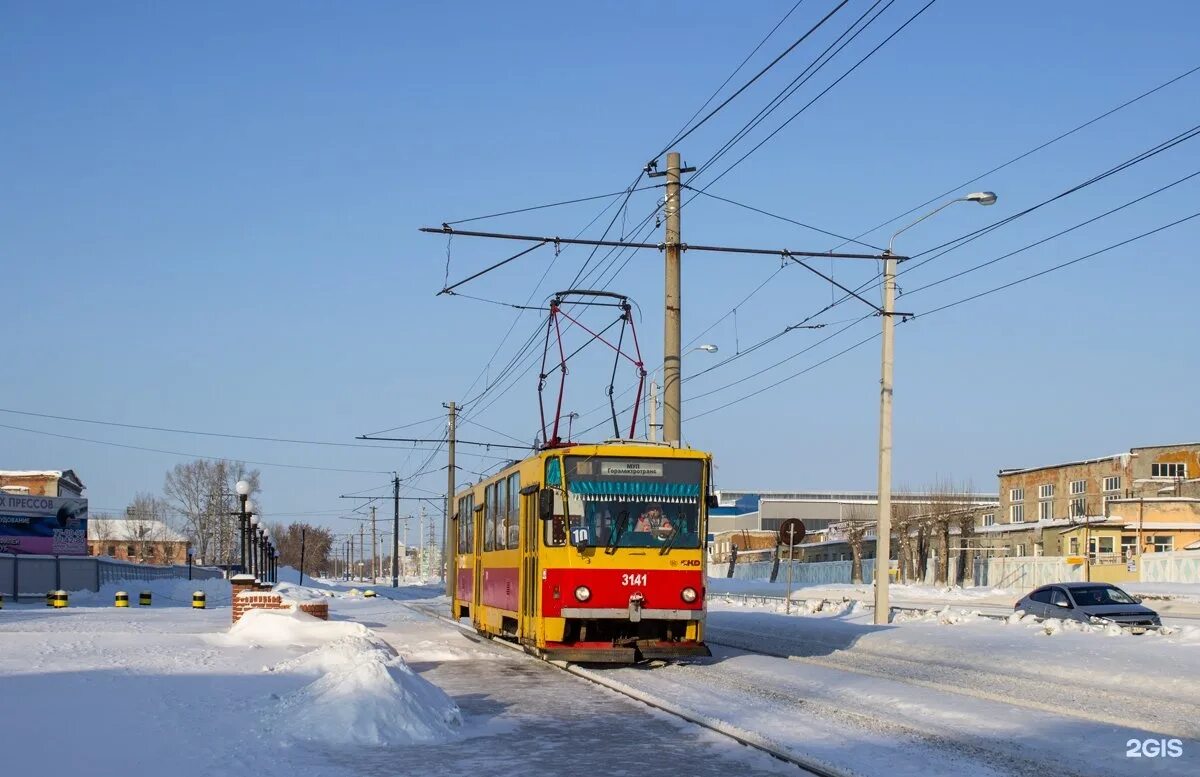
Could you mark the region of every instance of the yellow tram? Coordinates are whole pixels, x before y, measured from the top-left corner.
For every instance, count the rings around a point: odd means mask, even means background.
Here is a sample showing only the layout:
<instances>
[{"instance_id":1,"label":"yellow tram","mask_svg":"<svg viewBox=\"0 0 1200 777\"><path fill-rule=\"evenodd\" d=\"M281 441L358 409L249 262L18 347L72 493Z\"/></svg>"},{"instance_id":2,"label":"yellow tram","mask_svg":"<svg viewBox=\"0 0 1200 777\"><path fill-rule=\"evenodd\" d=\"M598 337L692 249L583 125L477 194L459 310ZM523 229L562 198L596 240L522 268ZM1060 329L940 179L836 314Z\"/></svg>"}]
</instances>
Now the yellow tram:
<instances>
[{"instance_id":1,"label":"yellow tram","mask_svg":"<svg viewBox=\"0 0 1200 777\"><path fill-rule=\"evenodd\" d=\"M457 544L452 543L451 601L453 618L469 617L480 634L514 640L530 652L548 659L618 663L710 655L702 639L705 614L705 543L711 458L707 453L646 442L620 440L599 444L570 444L548 448L455 495Z\"/></svg>"}]
</instances>

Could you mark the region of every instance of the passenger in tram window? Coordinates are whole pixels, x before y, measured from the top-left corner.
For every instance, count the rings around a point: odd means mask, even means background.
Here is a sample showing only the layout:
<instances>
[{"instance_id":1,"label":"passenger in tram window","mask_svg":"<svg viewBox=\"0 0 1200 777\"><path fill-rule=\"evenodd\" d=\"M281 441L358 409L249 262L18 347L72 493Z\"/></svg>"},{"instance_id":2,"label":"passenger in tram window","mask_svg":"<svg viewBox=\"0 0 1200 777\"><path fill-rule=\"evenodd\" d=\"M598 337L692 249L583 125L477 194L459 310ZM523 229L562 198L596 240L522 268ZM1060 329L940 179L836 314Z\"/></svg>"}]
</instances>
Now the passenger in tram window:
<instances>
[{"instance_id":1,"label":"passenger in tram window","mask_svg":"<svg viewBox=\"0 0 1200 777\"><path fill-rule=\"evenodd\" d=\"M671 530L670 520L666 518L661 505L656 504L650 506L639 517L634 530L636 532L665 532L669 533Z\"/></svg>"}]
</instances>

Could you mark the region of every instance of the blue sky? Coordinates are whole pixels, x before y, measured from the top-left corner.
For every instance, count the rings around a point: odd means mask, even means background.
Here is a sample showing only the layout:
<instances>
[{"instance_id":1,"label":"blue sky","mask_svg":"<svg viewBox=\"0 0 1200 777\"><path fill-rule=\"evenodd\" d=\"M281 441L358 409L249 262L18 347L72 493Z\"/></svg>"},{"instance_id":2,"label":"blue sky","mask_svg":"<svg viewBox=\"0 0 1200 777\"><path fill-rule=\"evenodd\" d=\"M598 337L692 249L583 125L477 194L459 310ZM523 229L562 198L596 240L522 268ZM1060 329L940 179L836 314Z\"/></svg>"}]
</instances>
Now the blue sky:
<instances>
[{"instance_id":1,"label":"blue sky","mask_svg":"<svg viewBox=\"0 0 1200 777\"><path fill-rule=\"evenodd\" d=\"M538 323L537 314L435 294L446 278L461 278L517 250L511 244L418 234L417 226L623 189L794 3L425 3L4 4L0 9L5 193L0 229L9 335L3 409L214 432L349 442L355 435L424 420L403 433L440 436L441 402L466 399L478 373L492 380ZM857 235L1199 64L1191 44L1200 14L1194 3L1119 4L938 3L709 191L841 234ZM917 487L946 476L992 491L997 470L1197 438L1193 346L1198 218L1078 265L898 328L895 485ZM875 489L879 341L873 341L777 387L684 425L688 443L715 452L720 487ZM1023 210L1195 125L1199 73L967 188L997 191L997 206L957 205L900 237L898 252L911 255ZM263 467L263 507L275 519L301 516L347 530L338 496L415 472L429 453L294 445L149 432L1 413L3 425L175 452L358 472ZM830 286L793 266L726 317L730 309L776 271L778 258L693 253L685 256L684 339L719 344L719 354L689 353L685 373L713 365L830 303ZM911 289L1041 239L1200 169L1200 147L1189 141L912 271L900 287ZM898 307L920 313L1195 213L1199 177L1064 237L906 299ZM121 508L136 491L160 491L165 470L186 458L0 428L0 467L76 469L97 509ZM696 399L802 350L870 310L847 302L816 318L826 329L796 331L684 385L686 419L820 362L878 329L873 317L756 378ZM678 147L689 164L701 164L871 3L853 0L824 28ZM824 251L841 241L701 196L683 209L684 241ZM461 290L495 301L539 304L572 279L588 252L541 249ZM924 5L900 0L696 186L704 184ZM661 363L662 260L656 252L639 252L609 284L638 302L641 344L648 367ZM526 373L506 394L494 389L467 417L520 440L532 440L537 424L536 375ZM477 222L478 228L573 236L607 204L606 200ZM836 4L805 0L732 83L742 83ZM602 405L609 359L596 351L572 373L567 407L582 413ZM630 227L653 209L658 190L634 193L625 216ZM837 279L858 285L876 269L869 262L837 264ZM444 491L442 471L411 480L412 496ZM468 422L461 436L508 441ZM469 457L461 463L481 472L495 459ZM892 230L880 229L863 240L883 245Z\"/></svg>"}]
</instances>

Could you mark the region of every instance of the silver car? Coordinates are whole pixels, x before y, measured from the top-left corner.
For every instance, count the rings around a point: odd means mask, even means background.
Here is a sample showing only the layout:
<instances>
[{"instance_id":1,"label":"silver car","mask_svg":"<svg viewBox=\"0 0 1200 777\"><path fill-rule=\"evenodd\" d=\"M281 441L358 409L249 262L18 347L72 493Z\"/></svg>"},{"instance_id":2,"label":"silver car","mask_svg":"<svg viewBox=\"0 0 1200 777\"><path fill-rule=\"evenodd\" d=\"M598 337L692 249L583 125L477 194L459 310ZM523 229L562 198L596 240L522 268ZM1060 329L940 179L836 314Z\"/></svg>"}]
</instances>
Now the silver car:
<instances>
[{"instance_id":1,"label":"silver car","mask_svg":"<svg viewBox=\"0 0 1200 777\"><path fill-rule=\"evenodd\" d=\"M1036 589L1016 603L1014 608L1041 618L1069 619L1099 625L1114 623L1137 633L1161 627L1161 620L1157 613L1141 604L1141 600L1110 584L1085 582L1068 582L1043 586Z\"/></svg>"}]
</instances>

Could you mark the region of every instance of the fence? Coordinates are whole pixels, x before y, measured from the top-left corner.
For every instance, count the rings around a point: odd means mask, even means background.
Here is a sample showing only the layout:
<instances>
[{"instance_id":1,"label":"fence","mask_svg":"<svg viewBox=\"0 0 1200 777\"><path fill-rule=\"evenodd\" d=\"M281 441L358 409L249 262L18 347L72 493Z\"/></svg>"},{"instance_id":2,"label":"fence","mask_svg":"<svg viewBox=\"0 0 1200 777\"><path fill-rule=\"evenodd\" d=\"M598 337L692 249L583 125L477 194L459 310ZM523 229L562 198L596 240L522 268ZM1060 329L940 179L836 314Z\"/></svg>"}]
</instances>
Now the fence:
<instances>
[{"instance_id":1,"label":"fence","mask_svg":"<svg viewBox=\"0 0 1200 777\"><path fill-rule=\"evenodd\" d=\"M1140 582L1200 583L1200 551L1174 551L1166 552L1144 553L1141 558Z\"/></svg>"},{"instance_id":2,"label":"fence","mask_svg":"<svg viewBox=\"0 0 1200 777\"><path fill-rule=\"evenodd\" d=\"M172 578L188 578L190 568L186 565L152 566L95 557L18 555L0 556L0 592L7 597L40 596L51 590L86 590L97 591L106 583L129 580L150 580ZM209 579L222 577L222 571L213 568L191 566L192 579Z\"/></svg>"},{"instance_id":3,"label":"fence","mask_svg":"<svg viewBox=\"0 0 1200 777\"><path fill-rule=\"evenodd\" d=\"M798 586L847 583L851 582L851 561L812 562L792 561L792 583ZM735 564L733 579L770 581L773 562L766 561L743 562L739 561ZM874 559L862 559L862 575L864 581L871 581L874 577ZM709 564L708 575L712 577L726 577L728 573L728 564ZM787 568L789 563L786 559L780 561L775 581L782 582L787 581ZM895 569L897 562L893 561L891 565Z\"/></svg>"},{"instance_id":4,"label":"fence","mask_svg":"<svg viewBox=\"0 0 1200 777\"><path fill-rule=\"evenodd\" d=\"M1063 557L1039 556L1041 557L994 557L986 560L986 573L983 580L979 580L980 564L976 568L977 578L975 584L1001 588L1025 589L1058 582L1083 581L1083 566L1068 564Z\"/></svg>"}]
</instances>

